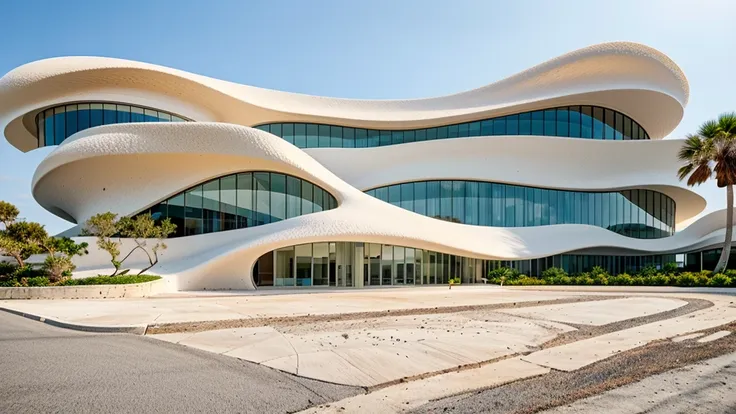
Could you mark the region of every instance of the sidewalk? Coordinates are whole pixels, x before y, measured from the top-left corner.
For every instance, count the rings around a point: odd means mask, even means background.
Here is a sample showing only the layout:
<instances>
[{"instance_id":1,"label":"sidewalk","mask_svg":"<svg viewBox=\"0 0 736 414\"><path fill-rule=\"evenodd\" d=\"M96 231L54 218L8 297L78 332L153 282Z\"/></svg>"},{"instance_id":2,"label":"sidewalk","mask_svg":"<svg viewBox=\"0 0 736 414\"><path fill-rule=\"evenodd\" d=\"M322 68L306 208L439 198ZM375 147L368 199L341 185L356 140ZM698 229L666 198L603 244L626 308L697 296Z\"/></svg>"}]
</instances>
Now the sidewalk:
<instances>
[{"instance_id":1,"label":"sidewalk","mask_svg":"<svg viewBox=\"0 0 736 414\"><path fill-rule=\"evenodd\" d=\"M458 286L451 290L444 286L376 289L279 290L275 289L252 292L223 291L183 292L148 298L80 300L0 300L0 308L70 324L85 325L94 328L125 328L177 323L237 320L261 318L348 314L366 312L386 312L398 310L443 308L571 299L587 296L645 296L672 297L729 298L736 293L736 289L719 289L652 287L544 286L503 288L492 285Z\"/></svg>"},{"instance_id":2,"label":"sidewalk","mask_svg":"<svg viewBox=\"0 0 736 414\"><path fill-rule=\"evenodd\" d=\"M377 289L315 292L311 291L295 293L277 294L272 291L261 295L254 294L222 296L225 292L182 292L187 297L160 297L129 299L85 300L48 300L0 301L0 307L72 323L105 326L151 325L169 323L194 322L255 318L337 314L493 304L551 300L584 296L574 292L546 292L512 291L493 286L467 286L450 290L446 287L431 287L396 289Z\"/></svg>"}]
</instances>

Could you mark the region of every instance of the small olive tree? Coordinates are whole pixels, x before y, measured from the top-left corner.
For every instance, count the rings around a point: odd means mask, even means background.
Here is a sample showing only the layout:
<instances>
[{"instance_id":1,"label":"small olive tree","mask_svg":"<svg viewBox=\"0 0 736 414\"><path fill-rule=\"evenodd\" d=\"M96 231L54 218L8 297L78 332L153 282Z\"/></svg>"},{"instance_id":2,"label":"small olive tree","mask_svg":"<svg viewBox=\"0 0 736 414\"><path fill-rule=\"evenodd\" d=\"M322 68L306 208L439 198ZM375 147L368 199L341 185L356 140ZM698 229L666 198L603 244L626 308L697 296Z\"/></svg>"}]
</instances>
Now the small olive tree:
<instances>
[{"instance_id":1,"label":"small olive tree","mask_svg":"<svg viewBox=\"0 0 736 414\"><path fill-rule=\"evenodd\" d=\"M87 248L89 243L77 243L67 237L57 238L51 238L47 239L42 245L48 254L44 262L42 267L48 274L49 281L53 283L59 282L66 277L71 277L71 273L76 267L73 262L73 256L82 256L88 253Z\"/></svg>"},{"instance_id":2,"label":"small olive tree","mask_svg":"<svg viewBox=\"0 0 736 414\"><path fill-rule=\"evenodd\" d=\"M18 221L19 210L12 204L4 201L0 201L0 223L3 227L0 231L0 254L13 257L16 261L18 266L18 271L23 271L31 268L25 262L32 254L47 253L42 269L48 274L49 279L52 283L59 282L64 276L69 277L75 268L72 258L77 255L81 256L87 253L88 243L78 244L68 238L61 238L49 237L43 225L33 222Z\"/></svg>"},{"instance_id":3,"label":"small olive tree","mask_svg":"<svg viewBox=\"0 0 736 414\"><path fill-rule=\"evenodd\" d=\"M119 239L115 240L118 234L117 219L118 215L111 212L107 212L94 215L86 221L85 226L82 231L82 235L93 236L97 238L96 244L102 250L107 252L111 257L111 263L114 268L114 272L109 276L115 276L119 271L123 261L118 260L122 244Z\"/></svg>"},{"instance_id":4,"label":"small olive tree","mask_svg":"<svg viewBox=\"0 0 736 414\"><path fill-rule=\"evenodd\" d=\"M138 274L142 274L154 266L159 262L158 252L167 248L163 240L176 231L176 226L168 219L157 221L152 218L151 214L143 214L132 217L122 217L118 219L118 215L110 212L94 215L87 221L83 234L95 236L99 248L109 253L115 270L111 276L117 275L124 262L137 250L142 251L148 258L149 266L141 270ZM122 238L129 238L133 240L135 245L121 260ZM126 274L129 270L124 270L120 274ZM152 238L156 242L151 242Z\"/></svg>"},{"instance_id":5,"label":"small olive tree","mask_svg":"<svg viewBox=\"0 0 736 414\"><path fill-rule=\"evenodd\" d=\"M0 230L0 254L7 256L13 257L16 261L19 267L25 267L25 261L33 254L41 253L43 251L41 244L49 237L43 226L38 223L33 222L17 221L18 209L9 203L0 200L0 223L2 223L4 228Z\"/></svg>"},{"instance_id":6,"label":"small olive tree","mask_svg":"<svg viewBox=\"0 0 736 414\"><path fill-rule=\"evenodd\" d=\"M151 213L139 215L133 218L127 217L121 218L118 223L118 227L122 236L133 239L136 245L126 256L123 261L135 251L140 250L146 254L149 262L149 266L141 270L138 274L142 274L154 266L159 262L158 251L167 249L167 245L162 241L176 231L176 226L167 218L158 222L152 218ZM151 244L149 244L150 239L156 240Z\"/></svg>"},{"instance_id":7,"label":"small olive tree","mask_svg":"<svg viewBox=\"0 0 736 414\"><path fill-rule=\"evenodd\" d=\"M3 224L6 229L10 225L16 221L19 214L19 211L16 206L8 202L0 200L0 224Z\"/></svg>"}]
</instances>

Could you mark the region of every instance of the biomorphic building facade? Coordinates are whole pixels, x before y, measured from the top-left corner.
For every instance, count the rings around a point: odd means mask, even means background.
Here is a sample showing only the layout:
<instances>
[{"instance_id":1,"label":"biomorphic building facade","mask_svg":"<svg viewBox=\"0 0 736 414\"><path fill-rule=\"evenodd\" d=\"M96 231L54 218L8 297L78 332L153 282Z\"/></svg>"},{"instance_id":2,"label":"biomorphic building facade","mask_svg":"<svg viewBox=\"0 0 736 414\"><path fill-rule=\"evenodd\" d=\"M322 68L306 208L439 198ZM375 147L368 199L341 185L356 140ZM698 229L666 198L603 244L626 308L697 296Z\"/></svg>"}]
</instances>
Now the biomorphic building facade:
<instances>
[{"instance_id":1,"label":"biomorphic building facade","mask_svg":"<svg viewBox=\"0 0 736 414\"><path fill-rule=\"evenodd\" d=\"M398 100L356 100L303 95L247 86L146 63L99 57L66 57L41 60L18 67L0 78L0 125L8 142L22 152L55 146L38 167L32 181L32 195L46 210L77 225L64 234L76 236L89 216L108 211L128 216L149 212L156 218L170 218L178 227L156 269L174 290L209 289L252 289L265 286L329 286L348 287L441 284L456 276L466 283L478 283L493 267L510 266L533 276L554 265L576 273L600 265L614 274L672 262L697 269L715 262L723 236L724 211L713 212L678 232L678 225L704 211L705 200L677 180L679 139L661 140L679 124L690 93L686 77L673 61L653 48L631 43L607 43L571 52L498 82L469 91L435 98ZM92 272L109 266L109 257L95 250L79 260L79 270Z\"/></svg>"}]
</instances>

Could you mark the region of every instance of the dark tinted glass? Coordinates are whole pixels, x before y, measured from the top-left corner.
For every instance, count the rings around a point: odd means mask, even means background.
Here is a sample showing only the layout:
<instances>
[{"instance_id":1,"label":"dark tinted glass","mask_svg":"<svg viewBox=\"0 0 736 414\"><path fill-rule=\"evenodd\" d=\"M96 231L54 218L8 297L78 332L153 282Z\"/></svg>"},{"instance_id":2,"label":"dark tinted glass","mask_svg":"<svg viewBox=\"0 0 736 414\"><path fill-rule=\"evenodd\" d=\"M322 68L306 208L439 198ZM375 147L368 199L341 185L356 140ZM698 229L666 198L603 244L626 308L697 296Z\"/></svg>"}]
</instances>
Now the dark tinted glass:
<instances>
[{"instance_id":1,"label":"dark tinted glass","mask_svg":"<svg viewBox=\"0 0 736 414\"><path fill-rule=\"evenodd\" d=\"M305 180L284 174L263 172L250 172L220 177L191 188L159 203L169 208L156 208L157 218L170 218L178 227L175 237L257 226L319 211L337 208L337 200L326 191Z\"/></svg>"},{"instance_id":2,"label":"dark tinted glass","mask_svg":"<svg viewBox=\"0 0 736 414\"><path fill-rule=\"evenodd\" d=\"M673 200L663 194L654 191L628 190L617 192L587 192L565 191L471 181L420 181L368 190L368 194L382 200L422 215L458 223L503 227L535 226L561 224L585 224L599 226L629 237L642 238L653 238L666 237L674 234L675 205Z\"/></svg>"},{"instance_id":3,"label":"dark tinted glass","mask_svg":"<svg viewBox=\"0 0 736 414\"><path fill-rule=\"evenodd\" d=\"M61 144L66 138L80 131L93 127L102 125L131 122L132 111L138 111L143 118L144 109L121 104L99 103L81 103L79 104L56 106L38 114L38 124L45 127L38 130L39 145L48 146ZM171 114L153 111L157 116L153 118L156 122L163 121L171 121L173 118ZM135 118L132 122L142 122L145 120Z\"/></svg>"},{"instance_id":4,"label":"dark tinted glass","mask_svg":"<svg viewBox=\"0 0 736 414\"><path fill-rule=\"evenodd\" d=\"M336 148L359 148L401 144L427 140L498 135L537 135L582 138L621 140L626 139L648 139L648 136L640 126L623 114L606 108L586 106L570 106L516 114L478 121L414 130L385 130L357 129L335 126L307 124L306 140L295 130L294 144L301 148L331 147ZM290 124L268 124L256 127L292 142Z\"/></svg>"}]
</instances>

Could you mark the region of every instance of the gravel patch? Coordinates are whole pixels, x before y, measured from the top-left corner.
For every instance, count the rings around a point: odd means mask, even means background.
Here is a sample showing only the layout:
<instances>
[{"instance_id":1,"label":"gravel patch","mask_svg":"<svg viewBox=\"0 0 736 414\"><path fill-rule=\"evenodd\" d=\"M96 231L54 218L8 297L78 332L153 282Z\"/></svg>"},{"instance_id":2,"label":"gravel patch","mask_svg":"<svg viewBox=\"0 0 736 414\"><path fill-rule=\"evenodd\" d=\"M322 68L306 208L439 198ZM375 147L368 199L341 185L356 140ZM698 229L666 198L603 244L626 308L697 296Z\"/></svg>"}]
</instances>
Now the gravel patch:
<instances>
[{"instance_id":1,"label":"gravel patch","mask_svg":"<svg viewBox=\"0 0 736 414\"><path fill-rule=\"evenodd\" d=\"M435 401L412 411L418 413L533 413L570 403L615 388L638 381L650 376L736 351L736 335L730 335L714 341L705 343L690 340L677 343L667 340L658 341L637 349L623 353L573 372L554 371L546 375L509 384L491 389ZM723 330L735 331L736 323L725 325L702 332L710 334Z\"/></svg>"},{"instance_id":2,"label":"gravel patch","mask_svg":"<svg viewBox=\"0 0 736 414\"><path fill-rule=\"evenodd\" d=\"M158 334L184 332L197 332L223 329L266 326L281 327L318 323L327 323L339 321L356 321L373 318L419 315L444 314L473 311L479 311L553 305L624 298L626 296L612 296L591 295L543 301L532 301L478 305L405 309L370 312L361 312L326 315L310 315L283 317L248 318L214 321L171 323L150 325L145 334Z\"/></svg>"},{"instance_id":3,"label":"gravel patch","mask_svg":"<svg viewBox=\"0 0 736 414\"><path fill-rule=\"evenodd\" d=\"M578 329L577 330L564 333L541 345L541 349L558 346L586 339L655 322L681 316L713 306L713 302L703 299L677 298L686 302L688 304L672 310L646 316L634 318L599 326L575 324L571 323L565 323Z\"/></svg>"},{"instance_id":4,"label":"gravel patch","mask_svg":"<svg viewBox=\"0 0 736 414\"><path fill-rule=\"evenodd\" d=\"M736 356L736 352L724 355L648 377L640 381L565 405L544 411L545 414L585 414L592 413L623 414L636 413L659 414L684 413L691 414L733 414L736 410Z\"/></svg>"}]
</instances>

